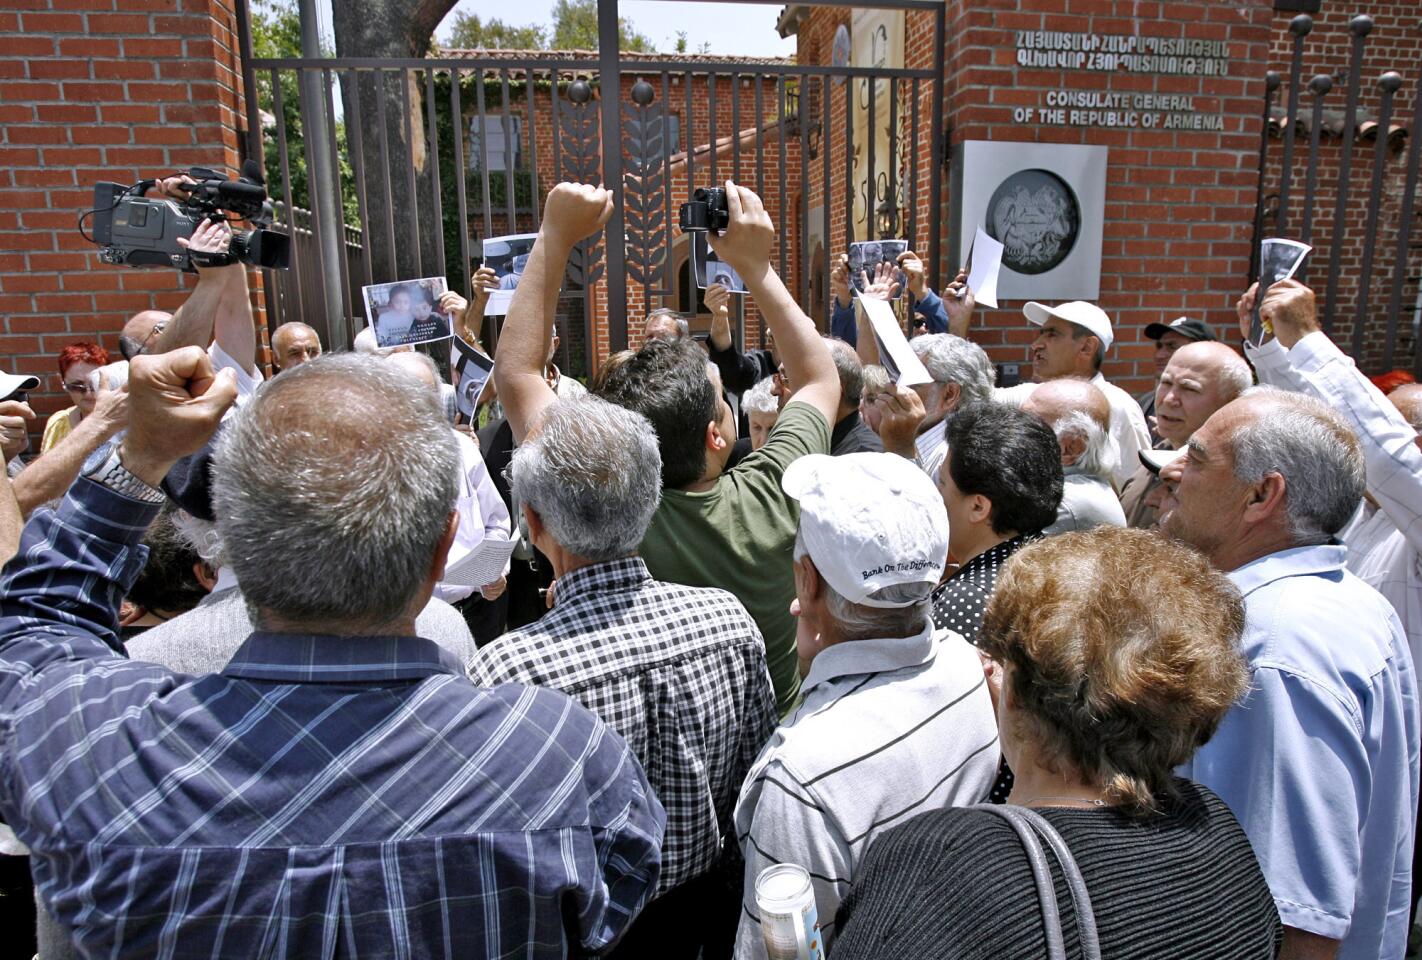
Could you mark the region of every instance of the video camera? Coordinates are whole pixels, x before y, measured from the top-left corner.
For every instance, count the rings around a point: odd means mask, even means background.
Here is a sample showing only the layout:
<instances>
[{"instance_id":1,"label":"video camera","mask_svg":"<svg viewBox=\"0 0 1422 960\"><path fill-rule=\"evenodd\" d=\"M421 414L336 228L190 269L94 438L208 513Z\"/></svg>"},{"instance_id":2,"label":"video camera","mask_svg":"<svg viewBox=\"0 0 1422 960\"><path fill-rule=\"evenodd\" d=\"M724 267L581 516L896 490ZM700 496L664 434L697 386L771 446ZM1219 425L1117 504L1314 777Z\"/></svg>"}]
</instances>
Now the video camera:
<instances>
[{"instance_id":1,"label":"video camera","mask_svg":"<svg viewBox=\"0 0 1422 960\"><path fill-rule=\"evenodd\" d=\"M724 188L695 188L691 201L681 205L679 209L679 224L682 232L723 231L729 226L729 214L727 196Z\"/></svg>"},{"instance_id":2,"label":"video camera","mask_svg":"<svg viewBox=\"0 0 1422 960\"><path fill-rule=\"evenodd\" d=\"M189 195L181 202L169 198L146 199L143 195L151 180L128 186L104 181L95 185L94 208L79 218L82 235L84 217L94 216L93 236L86 238L101 246L99 257L105 263L138 266L167 266L193 273L195 255L200 266L222 266L233 263L281 269L288 267L290 237L268 229L272 223L272 210L257 162L247 159L240 178L234 181L211 169L193 166L186 174L195 182L180 185ZM227 255L194 254L176 241L190 237L202 220L228 220L231 213L254 224L254 229L234 233Z\"/></svg>"}]
</instances>

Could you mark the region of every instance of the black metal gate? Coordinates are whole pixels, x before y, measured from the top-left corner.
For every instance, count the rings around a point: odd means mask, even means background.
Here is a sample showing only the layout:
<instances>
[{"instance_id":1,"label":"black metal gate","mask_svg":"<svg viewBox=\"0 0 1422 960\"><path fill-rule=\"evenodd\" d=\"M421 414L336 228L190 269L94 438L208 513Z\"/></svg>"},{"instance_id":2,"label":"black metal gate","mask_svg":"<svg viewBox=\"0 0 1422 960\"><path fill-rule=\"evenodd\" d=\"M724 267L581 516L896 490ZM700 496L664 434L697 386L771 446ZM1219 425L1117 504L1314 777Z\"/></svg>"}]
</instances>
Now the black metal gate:
<instances>
[{"instance_id":1,"label":"black metal gate","mask_svg":"<svg viewBox=\"0 0 1422 960\"><path fill-rule=\"evenodd\" d=\"M935 285L942 252L943 63L945 6L940 0L883 0L854 6L904 10L932 29L934 56L917 68L831 66L727 57L622 54L618 49L617 3L599 3L600 53L481 51L479 56L392 60L341 58L243 59L247 97L248 155L267 158L270 191L286 211L309 206L342 212L337 230L313 215L288 273L267 271L269 321L303 318L336 343L349 342L362 317L360 286L415 276L446 275L451 288L464 292L483 237L537 231L544 193L558 180L616 184L620 202L606 229L576 250L567 280L563 366L589 374L595 283L603 280L610 349L628 343L628 281L643 289L646 301L669 298L679 287L673 247L677 202L696 187L736 178L778 206L779 270L810 315L828 317L832 235L853 239L853 181L868 182L867 208L893 208L884 225L922 246ZM890 156L874 156L883 133L854 149L855 122L866 110L852 94L867 87L868 130L886 129ZM811 223L811 181L821 183L819 223ZM339 173L319 182L310 162L315 158ZM823 242L817 255L806 239L818 231ZM886 92L890 116L874 115ZM309 142L305 132L324 130L323 142ZM853 0L825 0L824 6L849 7Z\"/></svg>"},{"instance_id":2,"label":"black metal gate","mask_svg":"<svg viewBox=\"0 0 1422 960\"><path fill-rule=\"evenodd\" d=\"M1406 364L1422 379L1422 350L1417 349L1422 313L1422 231L1416 222L1421 211L1416 204L1422 136L1422 89L1414 82L1410 133L1393 108L1404 78L1390 70L1374 78L1364 77L1364 49L1375 24L1366 14L1351 18L1349 65L1332 73L1319 72L1303 85L1305 39L1313 29L1313 18L1302 13L1291 20L1292 54L1287 81L1269 71L1263 111L1251 279L1258 270L1259 240L1270 235L1298 239L1317 248L1303 278L1321 294L1323 326L1364 368L1375 372ZM1366 192L1354 187L1353 177L1371 166ZM1286 96L1287 107L1275 104Z\"/></svg>"}]
</instances>

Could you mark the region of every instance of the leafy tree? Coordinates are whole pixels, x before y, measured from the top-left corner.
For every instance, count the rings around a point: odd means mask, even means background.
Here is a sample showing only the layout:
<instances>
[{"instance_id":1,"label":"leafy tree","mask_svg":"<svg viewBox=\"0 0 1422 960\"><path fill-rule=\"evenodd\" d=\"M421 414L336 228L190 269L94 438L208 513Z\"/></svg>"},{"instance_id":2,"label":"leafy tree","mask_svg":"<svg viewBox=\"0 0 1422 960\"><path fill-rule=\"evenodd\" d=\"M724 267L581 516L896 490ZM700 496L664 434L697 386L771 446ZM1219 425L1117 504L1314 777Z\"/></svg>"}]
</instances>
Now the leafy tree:
<instances>
[{"instance_id":1,"label":"leafy tree","mask_svg":"<svg viewBox=\"0 0 1422 960\"><path fill-rule=\"evenodd\" d=\"M447 47L459 49L547 49L547 32L545 28L536 24L515 26L496 19L484 21L477 15L458 10L451 26Z\"/></svg>"},{"instance_id":2,"label":"leafy tree","mask_svg":"<svg viewBox=\"0 0 1422 960\"><path fill-rule=\"evenodd\" d=\"M552 43L553 48L562 50L575 49L597 50L599 46L598 37L598 9L597 0L557 0L553 10L554 21ZM636 31L632 23L625 18L619 18L619 46L621 50L633 52L655 52L655 47L650 39Z\"/></svg>"},{"instance_id":3,"label":"leafy tree","mask_svg":"<svg viewBox=\"0 0 1422 960\"><path fill-rule=\"evenodd\" d=\"M292 203L296 207L311 211L312 205L300 108L299 81L296 71L277 71L282 101L282 117L275 116L275 96L269 70L258 73L258 100L263 119L264 172L269 194L276 200L285 201L286 194L280 159L279 123L285 130ZM251 30L254 56L258 58L296 58L301 56L300 21L296 6L281 0L267 0L251 10ZM350 225L359 225L354 179L348 151L339 148L344 139L344 122L335 121L344 219Z\"/></svg>"}]
</instances>

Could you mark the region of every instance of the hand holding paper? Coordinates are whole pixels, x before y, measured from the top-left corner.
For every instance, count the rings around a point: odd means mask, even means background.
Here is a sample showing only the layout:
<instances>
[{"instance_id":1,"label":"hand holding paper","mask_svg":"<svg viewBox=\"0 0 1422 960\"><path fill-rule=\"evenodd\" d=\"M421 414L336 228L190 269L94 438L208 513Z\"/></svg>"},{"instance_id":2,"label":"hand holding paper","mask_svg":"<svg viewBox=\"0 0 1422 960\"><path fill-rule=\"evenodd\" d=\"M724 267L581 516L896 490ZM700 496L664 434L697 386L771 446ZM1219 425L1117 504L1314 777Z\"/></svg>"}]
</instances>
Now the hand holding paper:
<instances>
[{"instance_id":1,"label":"hand holding paper","mask_svg":"<svg viewBox=\"0 0 1422 960\"><path fill-rule=\"evenodd\" d=\"M970 251L971 263L966 287L973 293L977 302L992 308L998 308L997 289L1004 248L1003 244L989 236L982 228L978 228Z\"/></svg>"},{"instance_id":2,"label":"hand holding paper","mask_svg":"<svg viewBox=\"0 0 1422 960\"><path fill-rule=\"evenodd\" d=\"M905 387L934 382L910 346L900 327L891 304L884 300L861 296L857 300L869 321L874 334L881 362L894 382Z\"/></svg>"}]
</instances>

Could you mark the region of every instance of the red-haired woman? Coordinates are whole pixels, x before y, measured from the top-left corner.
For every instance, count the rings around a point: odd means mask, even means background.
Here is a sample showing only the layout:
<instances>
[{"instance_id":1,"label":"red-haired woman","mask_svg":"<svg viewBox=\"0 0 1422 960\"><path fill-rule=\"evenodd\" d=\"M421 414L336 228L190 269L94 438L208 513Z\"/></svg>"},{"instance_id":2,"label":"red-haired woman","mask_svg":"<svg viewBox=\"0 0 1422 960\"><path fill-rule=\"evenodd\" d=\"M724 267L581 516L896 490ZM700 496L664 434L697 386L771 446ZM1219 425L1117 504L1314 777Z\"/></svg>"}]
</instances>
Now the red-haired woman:
<instances>
[{"instance_id":1,"label":"red-haired woman","mask_svg":"<svg viewBox=\"0 0 1422 960\"><path fill-rule=\"evenodd\" d=\"M41 446L41 453L46 452L70 433L84 417L92 413L98 397L98 391L90 381L90 374L109 362L108 353L94 342L77 342L62 348L58 358L58 365L63 387L74 405L52 415L46 424Z\"/></svg>"}]
</instances>

